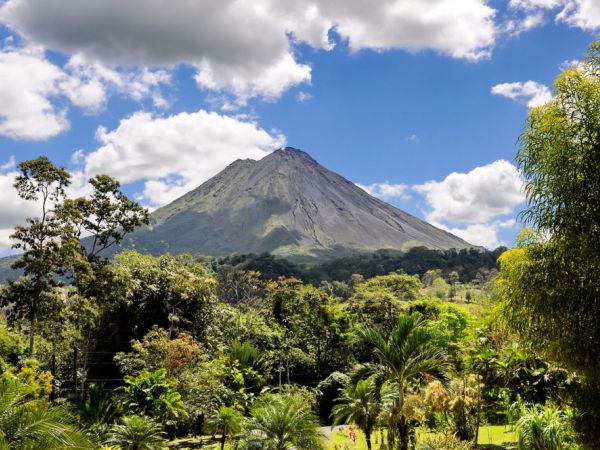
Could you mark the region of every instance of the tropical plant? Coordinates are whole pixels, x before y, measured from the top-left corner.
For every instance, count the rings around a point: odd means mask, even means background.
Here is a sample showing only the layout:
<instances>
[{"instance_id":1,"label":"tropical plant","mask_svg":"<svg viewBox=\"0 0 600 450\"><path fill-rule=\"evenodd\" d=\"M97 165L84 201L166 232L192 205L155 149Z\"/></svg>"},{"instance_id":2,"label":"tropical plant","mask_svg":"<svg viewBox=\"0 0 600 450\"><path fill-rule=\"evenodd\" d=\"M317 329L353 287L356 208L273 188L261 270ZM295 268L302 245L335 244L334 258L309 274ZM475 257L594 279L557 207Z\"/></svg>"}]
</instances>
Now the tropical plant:
<instances>
[{"instance_id":1,"label":"tropical plant","mask_svg":"<svg viewBox=\"0 0 600 450\"><path fill-rule=\"evenodd\" d=\"M473 449L473 444L469 442L461 440L453 434L443 433L445 434L435 434L424 437L419 443L417 447L418 450L469 450Z\"/></svg>"},{"instance_id":2,"label":"tropical plant","mask_svg":"<svg viewBox=\"0 0 600 450\"><path fill-rule=\"evenodd\" d=\"M527 204L523 217L534 230L519 239L519 247L505 252L500 259L499 295L508 326L537 353L553 363L579 375L572 389L574 405L583 412L577 419L581 439L592 448L600 441L600 333L598 287L600 280L600 230L599 224L600 160L600 41L595 41L585 59L566 68L554 83L553 100L530 110L516 159L523 178Z\"/></svg>"},{"instance_id":3,"label":"tropical plant","mask_svg":"<svg viewBox=\"0 0 600 450\"><path fill-rule=\"evenodd\" d=\"M149 372L145 370L141 371L137 377L130 376L126 376L124 380L126 384L122 389L124 396L123 401L126 408L133 413L147 415L157 419L165 425L184 414L184 409L180 394L175 389L176 381L167 377L165 369L159 369L153 372Z\"/></svg>"},{"instance_id":4,"label":"tropical plant","mask_svg":"<svg viewBox=\"0 0 600 450\"><path fill-rule=\"evenodd\" d=\"M404 412L404 402L410 382L418 381L420 376L425 375L436 377L442 377L447 368L446 356L443 352L433 346L430 331L425 327L421 314L414 314L400 317L395 327L386 339L376 330L372 328L363 328L358 330L358 336L360 341L372 348L375 361L361 364L355 367L351 376L353 381L374 377L381 386L385 381L394 385L397 393L390 410L390 432L387 437L393 442L397 437L399 449L404 450L408 448L411 430L411 426Z\"/></svg>"},{"instance_id":5,"label":"tropical plant","mask_svg":"<svg viewBox=\"0 0 600 450\"><path fill-rule=\"evenodd\" d=\"M139 416L130 416L122 418L122 423L113 425L108 442L109 445L117 446L120 450L161 450L166 448L166 442L163 436L164 434L162 427L151 419Z\"/></svg>"},{"instance_id":6,"label":"tropical plant","mask_svg":"<svg viewBox=\"0 0 600 450\"><path fill-rule=\"evenodd\" d=\"M81 419L90 424L99 423L109 423L115 421L118 416L118 412L115 404L113 400L112 393L104 388L103 384L91 384L88 389L87 395L77 397L74 402L76 410Z\"/></svg>"},{"instance_id":7,"label":"tropical plant","mask_svg":"<svg viewBox=\"0 0 600 450\"><path fill-rule=\"evenodd\" d=\"M354 385L349 385L343 390L342 394L337 400L337 404L333 407L332 414L334 418L334 423L338 424L343 423L352 423L359 427L365 435L366 443L369 450L371 449L371 435L377 422L377 419L381 411L381 399L378 387L373 378L364 380L360 380Z\"/></svg>"},{"instance_id":8,"label":"tropical plant","mask_svg":"<svg viewBox=\"0 0 600 450\"><path fill-rule=\"evenodd\" d=\"M290 395L268 394L262 397L251 410L250 417L247 421L245 435L241 442L241 450L286 450L294 448L306 450L321 450L323 445L323 436L318 427L315 416L300 397Z\"/></svg>"},{"instance_id":9,"label":"tropical plant","mask_svg":"<svg viewBox=\"0 0 600 450\"><path fill-rule=\"evenodd\" d=\"M425 391L425 400L429 407L435 411L443 414L445 420L452 430L460 439L467 440L471 440L476 437L479 422L478 419L480 399L483 386L480 375L468 374L461 377L457 378L451 380L445 388L439 380L432 381L427 387Z\"/></svg>"},{"instance_id":10,"label":"tropical plant","mask_svg":"<svg viewBox=\"0 0 600 450\"><path fill-rule=\"evenodd\" d=\"M526 408L523 416L519 419L515 425L517 437L517 446L518 450L559 450L564 449L566 444L573 439L573 435L568 415L553 404L545 405L534 405L530 408Z\"/></svg>"},{"instance_id":11,"label":"tropical plant","mask_svg":"<svg viewBox=\"0 0 600 450\"><path fill-rule=\"evenodd\" d=\"M206 425L207 431L214 434L218 433L221 434L221 439L220 444L222 450L224 449L227 438L240 432L243 426L243 416L239 411L232 407L223 406L216 410L207 418Z\"/></svg>"},{"instance_id":12,"label":"tropical plant","mask_svg":"<svg viewBox=\"0 0 600 450\"><path fill-rule=\"evenodd\" d=\"M31 387L17 381L4 380L0 384L0 450L38 450L75 448L80 449L92 449L98 447L75 424L73 419L68 412L60 408L53 406L45 399L35 399Z\"/></svg>"}]
</instances>

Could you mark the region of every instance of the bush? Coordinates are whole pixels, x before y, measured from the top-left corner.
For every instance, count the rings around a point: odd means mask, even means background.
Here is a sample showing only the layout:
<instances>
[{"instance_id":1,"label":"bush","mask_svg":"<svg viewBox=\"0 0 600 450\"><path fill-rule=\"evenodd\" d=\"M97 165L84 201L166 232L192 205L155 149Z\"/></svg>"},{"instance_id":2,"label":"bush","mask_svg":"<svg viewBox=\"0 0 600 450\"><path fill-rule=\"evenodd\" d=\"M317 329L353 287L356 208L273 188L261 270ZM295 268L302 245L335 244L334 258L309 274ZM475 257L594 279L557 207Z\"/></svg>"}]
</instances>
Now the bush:
<instances>
[{"instance_id":1,"label":"bush","mask_svg":"<svg viewBox=\"0 0 600 450\"><path fill-rule=\"evenodd\" d=\"M460 439L453 435L449 434L435 434L437 435L426 436L417 446L418 450L470 450L474 448L470 442L460 440Z\"/></svg>"}]
</instances>

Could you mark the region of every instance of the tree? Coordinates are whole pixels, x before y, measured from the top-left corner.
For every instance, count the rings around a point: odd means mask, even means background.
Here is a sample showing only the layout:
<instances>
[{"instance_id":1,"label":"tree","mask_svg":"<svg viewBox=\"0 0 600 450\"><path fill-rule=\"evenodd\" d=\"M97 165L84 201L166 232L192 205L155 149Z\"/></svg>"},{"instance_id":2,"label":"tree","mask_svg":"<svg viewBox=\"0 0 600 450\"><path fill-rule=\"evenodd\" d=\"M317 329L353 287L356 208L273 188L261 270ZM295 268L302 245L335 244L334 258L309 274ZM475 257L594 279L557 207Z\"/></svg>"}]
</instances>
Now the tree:
<instances>
[{"instance_id":1,"label":"tree","mask_svg":"<svg viewBox=\"0 0 600 450\"><path fill-rule=\"evenodd\" d=\"M524 179L528 205L522 216L534 229L521 236L519 247L500 256L501 271L498 284L499 296L502 301L507 325L537 352L552 362L578 374L579 392L573 399L584 414L579 418L582 434L591 445L600 441L600 346L600 321L600 301L598 290L600 283L600 182L600 46L599 41L593 43L583 63L567 68L554 83L554 100L530 111L520 143L517 162Z\"/></svg>"},{"instance_id":2,"label":"tree","mask_svg":"<svg viewBox=\"0 0 600 450\"><path fill-rule=\"evenodd\" d=\"M368 450L371 450L371 435L375 427L379 415L381 411L381 400L378 386L376 384L374 379L370 378L365 380L360 380L354 385L348 385L337 400L332 412L335 424L346 423L355 423L364 433Z\"/></svg>"},{"instance_id":3,"label":"tree","mask_svg":"<svg viewBox=\"0 0 600 450\"><path fill-rule=\"evenodd\" d=\"M28 386L19 382L5 380L0 383L0 448L18 450L43 450L51 448L62 448L93 449L98 447L76 426L74 421L66 411L60 408L51 406L47 400L33 398L32 389Z\"/></svg>"},{"instance_id":4,"label":"tree","mask_svg":"<svg viewBox=\"0 0 600 450\"><path fill-rule=\"evenodd\" d=\"M137 416L122 417L121 424L113 425L108 442L108 444L113 445L122 450L163 450L167 448L166 442L163 436L164 434L160 425L148 418Z\"/></svg>"},{"instance_id":5,"label":"tree","mask_svg":"<svg viewBox=\"0 0 600 450\"><path fill-rule=\"evenodd\" d=\"M244 416L239 411L232 407L221 406L220 408L216 410L207 418L206 425L207 431L214 434L217 433L221 434L221 450L224 450L227 437L238 434L242 429Z\"/></svg>"},{"instance_id":6,"label":"tree","mask_svg":"<svg viewBox=\"0 0 600 450\"><path fill-rule=\"evenodd\" d=\"M93 191L89 198L68 199L65 190L71 183L71 176L65 169L54 166L45 156L18 164L21 174L17 177L14 185L19 196L27 201L36 202L40 209L38 217L28 218L26 225L16 227L11 237L17 242L12 246L23 252L12 268L24 270L24 278L10 283L2 298L3 305L8 306L11 316L16 319L27 319L29 326L29 351L33 354L39 317L48 322L61 323L60 315L62 304L56 301L55 290L62 285L65 276L72 275L81 298L93 301L94 294L103 291L96 281L103 272L98 267L107 261L99 256L100 252L122 241L123 237L137 226L148 222L148 212L123 194L117 181L107 175L100 175L90 179ZM84 235L91 235L89 248L80 242Z\"/></svg>"},{"instance_id":7,"label":"tree","mask_svg":"<svg viewBox=\"0 0 600 450\"><path fill-rule=\"evenodd\" d=\"M323 436L319 429L314 415L303 399L292 395L268 394L263 396L251 410L245 429L245 436L241 444L242 450L285 450L294 447L305 450L321 450L323 445Z\"/></svg>"},{"instance_id":8,"label":"tree","mask_svg":"<svg viewBox=\"0 0 600 450\"><path fill-rule=\"evenodd\" d=\"M360 341L372 348L375 361L361 364L355 367L351 376L355 380L365 379L373 376L381 386L385 382L391 383L395 386L398 396L394 399L390 414L391 424L390 435L395 434L398 440L400 450L407 450L409 443L410 427L403 410L406 394L411 382L418 381L420 376L425 375L436 377L442 377L447 368L446 358L443 352L433 346L429 330L425 327L421 316L417 314L399 317L397 324L386 339L377 330L370 328L359 329L358 334Z\"/></svg>"},{"instance_id":9,"label":"tree","mask_svg":"<svg viewBox=\"0 0 600 450\"><path fill-rule=\"evenodd\" d=\"M48 300L47 293L60 284L55 275L61 274L64 265L65 249L61 244L67 228L56 213L58 207L66 197L65 189L70 183L70 176L67 170L54 166L45 156L18 164L21 174L17 176L14 186L19 196L24 200L36 202L40 209L39 217L27 219L27 225L17 227L11 236L16 242L12 247L23 252L19 259L13 264L13 268L23 270L25 276L17 283L10 283L6 303L10 303L12 315L19 318L27 318L29 325L29 353L33 355L37 322L40 310ZM20 296L11 296L16 291Z\"/></svg>"}]
</instances>

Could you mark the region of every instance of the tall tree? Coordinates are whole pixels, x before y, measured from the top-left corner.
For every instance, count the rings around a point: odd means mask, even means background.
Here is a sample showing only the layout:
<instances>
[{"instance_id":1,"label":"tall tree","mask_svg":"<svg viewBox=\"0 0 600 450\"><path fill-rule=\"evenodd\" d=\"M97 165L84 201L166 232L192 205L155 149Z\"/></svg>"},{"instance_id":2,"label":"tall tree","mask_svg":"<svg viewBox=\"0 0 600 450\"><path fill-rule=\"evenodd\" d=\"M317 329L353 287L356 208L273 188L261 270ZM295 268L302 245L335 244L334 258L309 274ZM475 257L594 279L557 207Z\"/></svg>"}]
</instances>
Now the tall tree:
<instances>
[{"instance_id":1,"label":"tall tree","mask_svg":"<svg viewBox=\"0 0 600 450\"><path fill-rule=\"evenodd\" d=\"M423 375L442 377L447 368L446 357L442 351L432 345L432 338L420 315L415 314L400 317L395 327L386 339L376 330L372 328L364 328L358 331L359 337L362 342L372 348L375 361L358 365L354 370L351 378L355 381L372 377L381 385L385 382L393 384L396 388L398 395L393 401L390 413L391 425L390 434L398 439L398 448L404 450L408 449L410 435L410 426L404 412L404 403L409 384Z\"/></svg>"},{"instance_id":2,"label":"tall tree","mask_svg":"<svg viewBox=\"0 0 600 450\"><path fill-rule=\"evenodd\" d=\"M19 298L9 295L8 300L11 304L11 311L16 317L27 318L29 325L29 352L33 355L38 316L43 303L48 300L48 294L60 283L57 279L57 274L61 274L65 258L65 248L62 244L68 229L57 213L57 209L66 198L65 188L70 185L70 175L66 170L55 166L44 156L33 160L22 162L19 166L20 173L17 177L14 185L19 196L25 200L36 202L40 209L39 217L27 218L27 225L17 226L11 238L16 241L13 247L23 252L20 258L14 263L13 268L23 270L24 276L20 281L9 284L8 294L19 293Z\"/></svg>"},{"instance_id":3,"label":"tall tree","mask_svg":"<svg viewBox=\"0 0 600 450\"><path fill-rule=\"evenodd\" d=\"M565 70L554 83L554 100L530 111L516 160L524 178L528 204L523 216L534 229L521 236L519 248L504 253L500 258L501 268L499 291L508 325L537 352L558 365L577 373L580 390L574 399L584 413L580 418L581 429L589 444L600 442L600 357L600 292L600 97L600 41L592 44L584 61Z\"/></svg>"}]
</instances>

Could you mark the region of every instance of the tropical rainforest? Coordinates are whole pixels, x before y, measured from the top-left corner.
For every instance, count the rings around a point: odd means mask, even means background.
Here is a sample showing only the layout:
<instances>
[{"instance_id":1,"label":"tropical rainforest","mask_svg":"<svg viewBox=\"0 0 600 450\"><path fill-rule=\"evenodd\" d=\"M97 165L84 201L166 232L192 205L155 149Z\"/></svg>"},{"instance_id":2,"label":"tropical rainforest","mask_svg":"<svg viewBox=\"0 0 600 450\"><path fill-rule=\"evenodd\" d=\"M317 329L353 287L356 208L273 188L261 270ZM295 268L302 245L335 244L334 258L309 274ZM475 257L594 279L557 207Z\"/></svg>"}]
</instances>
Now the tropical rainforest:
<instances>
[{"instance_id":1,"label":"tropical rainforest","mask_svg":"<svg viewBox=\"0 0 600 450\"><path fill-rule=\"evenodd\" d=\"M600 435L600 41L592 44L586 60L563 71L554 84L554 100L530 110L516 159L524 180L528 203L521 217L526 225L514 249L441 251L418 248L398 255L384 251L303 267L268 255L237 255L214 259L199 255L146 255L129 248L110 259L102 255L137 227L148 223L148 211L122 194L117 180L103 174L91 179L89 197L72 199L66 193L71 180L68 172L43 157L21 163L15 188L20 196L39 205L39 214L15 229L13 236L18 256L12 266L22 274L1 286L0 365L0 449L111 449L213 448L226 449L435 449L510 448L544 450L598 448Z\"/></svg>"}]
</instances>

